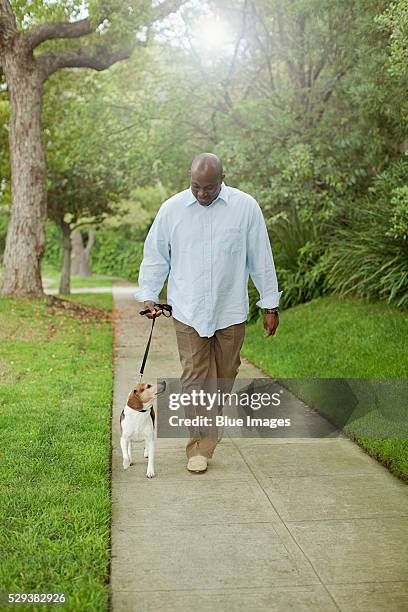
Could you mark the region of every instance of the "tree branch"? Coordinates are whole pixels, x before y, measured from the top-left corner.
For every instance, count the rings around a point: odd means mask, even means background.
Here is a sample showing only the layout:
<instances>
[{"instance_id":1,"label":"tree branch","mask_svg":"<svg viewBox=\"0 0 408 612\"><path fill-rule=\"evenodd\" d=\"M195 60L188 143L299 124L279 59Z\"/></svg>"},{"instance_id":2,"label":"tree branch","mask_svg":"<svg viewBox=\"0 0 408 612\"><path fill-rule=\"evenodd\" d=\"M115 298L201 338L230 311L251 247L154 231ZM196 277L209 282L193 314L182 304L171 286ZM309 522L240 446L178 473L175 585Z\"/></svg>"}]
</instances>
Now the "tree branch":
<instances>
[{"instance_id":1,"label":"tree branch","mask_svg":"<svg viewBox=\"0 0 408 612\"><path fill-rule=\"evenodd\" d=\"M280 40L280 47L283 52L283 57L288 69L289 74L294 81L298 83L298 73L295 65L293 61L291 60L288 52L290 48L286 31L282 11L280 6L277 14L278 28Z\"/></svg>"},{"instance_id":2,"label":"tree branch","mask_svg":"<svg viewBox=\"0 0 408 612\"><path fill-rule=\"evenodd\" d=\"M90 34L94 31L89 18L87 18L74 22L64 22L46 23L38 25L25 34L24 38L30 49L32 50L42 43L48 40L63 38L63 39L78 38ZM165 17L172 12L176 11L181 6L185 0L169 0L162 3L155 8L153 12L153 21L161 19ZM8 2L8 0L0 0L0 6L2 2Z\"/></svg>"},{"instance_id":3,"label":"tree branch","mask_svg":"<svg viewBox=\"0 0 408 612\"><path fill-rule=\"evenodd\" d=\"M77 38L92 33L93 31L89 18L87 18L74 22L65 22L47 23L41 24L33 28L23 36L25 40L31 50L35 49L38 45L47 40L62 38Z\"/></svg>"},{"instance_id":4,"label":"tree branch","mask_svg":"<svg viewBox=\"0 0 408 612\"><path fill-rule=\"evenodd\" d=\"M129 46L113 52L107 45L98 45L94 48L84 46L77 50L68 50L58 53L51 50L42 53L37 59L44 81L52 74L62 68L89 68L101 71L106 69L118 61L130 58L137 45L143 45L143 43L136 40ZM59 38L78 38L93 32L89 19L87 18L73 23L65 22L40 24L25 35L25 40L32 49L47 40ZM153 9L152 22L162 19L179 8L186 0L166 0ZM0 6L6 3L11 10L8 0L0 0Z\"/></svg>"},{"instance_id":5,"label":"tree branch","mask_svg":"<svg viewBox=\"0 0 408 612\"><path fill-rule=\"evenodd\" d=\"M108 47L99 44L95 49L83 47L75 51L66 51L62 53L56 53L52 51L47 51L41 54L37 60L42 71L44 80L53 73L62 68L90 68L99 71L105 70L115 63L129 58L133 52L134 46L113 51Z\"/></svg>"},{"instance_id":6,"label":"tree branch","mask_svg":"<svg viewBox=\"0 0 408 612\"><path fill-rule=\"evenodd\" d=\"M244 38L246 29L246 21L248 6L248 0L245 0L244 3L242 15L242 22L240 32L236 42L232 59L229 67L228 74L225 80L228 84L230 83L234 72L242 39Z\"/></svg>"},{"instance_id":7,"label":"tree branch","mask_svg":"<svg viewBox=\"0 0 408 612\"><path fill-rule=\"evenodd\" d=\"M0 0L0 55L9 47L12 40L18 33L18 31L14 14L10 4L9 0Z\"/></svg>"},{"instance_id":8,"label":"tree branch","mask_svg":"<svg viewBox=\"0 0 408 612\"><path fill-rule=\"evenodd\" d=\"M335 75L332 85L328 89L325 93L322 98L322 105L317 117L316 124L320 122L327 108L327 103L330 98L334 92L336 87L338 83L348 71L352 67L351 65L345 67Z\"/></svg>"},{"instance_id":9,"label":"tree branch","mask_svg":"<svg viewBox=\"0 0 408 612\"><path fill-rule=\"evenodd\" d=\"M105 213L99 213L101 214L91 216L90 220L86 220L81 222L76 223L71 229L71 231L74 231L80 227L84 226L85 225L97 225L103 223L103 221L109 216Z\"/></svg>"},{"instance_id":10,"label":"tree branch","mask_svg":"<svg viewBox=\"0 0 408 612\"><path fill-rule=\"evenodd\" d=\"M176 12L187 0L166 0L154 8L153 13L153 21L157 21L166 17L173 12Z\"/></svg>"}]
</instances>

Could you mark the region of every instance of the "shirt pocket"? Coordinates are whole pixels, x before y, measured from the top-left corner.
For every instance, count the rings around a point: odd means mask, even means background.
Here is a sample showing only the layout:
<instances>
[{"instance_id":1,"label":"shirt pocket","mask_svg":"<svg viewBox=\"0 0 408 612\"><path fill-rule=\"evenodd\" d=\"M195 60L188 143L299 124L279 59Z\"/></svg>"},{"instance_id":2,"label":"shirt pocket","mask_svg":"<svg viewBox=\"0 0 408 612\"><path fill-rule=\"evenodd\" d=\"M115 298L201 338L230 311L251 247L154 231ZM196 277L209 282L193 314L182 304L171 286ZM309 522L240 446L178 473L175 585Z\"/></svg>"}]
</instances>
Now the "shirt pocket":
<instances>
[{"instance_id":1,"label":"shirt pocket","mask_svg":"<svg viewBox=\"0 0 408 612\"><path fill-rule=\"evenodd\" d=\"M224 229L220 239L220 248L221 252L227 255L231 255L239 253L243 250L244 246L244 237L243 230L238 227L230 228Z\"/></svg>"}]
</instances>

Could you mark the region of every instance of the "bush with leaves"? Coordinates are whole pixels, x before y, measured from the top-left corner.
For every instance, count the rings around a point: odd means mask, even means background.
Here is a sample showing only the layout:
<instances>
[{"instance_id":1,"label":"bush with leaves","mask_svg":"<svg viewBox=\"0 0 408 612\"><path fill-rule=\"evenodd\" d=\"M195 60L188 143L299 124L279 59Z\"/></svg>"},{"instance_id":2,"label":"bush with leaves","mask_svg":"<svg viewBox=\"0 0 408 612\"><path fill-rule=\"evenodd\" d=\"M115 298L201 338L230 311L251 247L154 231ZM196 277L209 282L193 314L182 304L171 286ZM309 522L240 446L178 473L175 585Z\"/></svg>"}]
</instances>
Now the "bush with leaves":
<instances>
[{"instance_id":1,"label":"bush with leaves","mask_svg":"<svg viewBox=\"0 0 408 612\"><path fill-rule=\"evenodd\" d=\"M101 228L96 231L95 245L92 251L91 260L91 268L94 273L104 274L114 276L118 276L129 279L133 282L137 282L139 270L143 257L143 243L124 236L122 232L106 228Z\"/></svg>"},{"instance_id":2,"label":"bush with leaves","mask_svg":"<svg viewBox=\"0 0 408 612\"><path fill-rule=\"evenodd\" d=\"M310 209L299 209L294 206L290 206L287 211L276 214L269 220L270 232L273 236L274 256L279 284L282 293L280 304L283 309L311 300L322 295L326 292L324 273L320 265L320 259L325 251L325 245L330 236L329 225L322 220L318 223L310 219Z\"/></svg>"},{"instance_id":3,"label":"bush with leaves","mask_svg":"<svg viewBox=\"0 0 408 612\"><path fill-rule=\"evenodd\" d=\"M388 71L394 76L402 75L408 69L408 5L406 0L396 0L390 4L384 12L376 17L375 21L384 31L388 33L390 37Z\"/></svg>"},{"instance_id":4,"label":"bush with leaves","mask_svg":"<svg viewBox=\"0 0 408 612\"><path fill-rule=\"evenodd\" d=\"M396 239L400 239L408 242L408 185L404 185L404 186L393 189L390 202L392 207L392 215L390 221L390 229L386 232L388 236L390 236Z\"/></svg>"},{"instance_id":5,"label":"bush with leaves","mask_svg":"<svg viewBox=\"0 0 408 612\"><path fill-rule=\"evenodd\" d=\"M143 241L135 240L129 233L128 228L117 228L101 227L96 230L95 243L91 255L91 269L93 273L127 278L133 282L137 281L139 269L143 256ZM63 256L63 244L61 233L53 221L47 220L46 235L47 239L43 262L61 270Z\"/></svg>"},{"instance_id":6,"label":"bush with leaves","mask_svg":"<svg viewBox=\"0 0 408 612\"><path fill-rule=\"evenodd\" d=\"M63 257L63 237L61 231L52 219L47 219L46 226L46 246L42 262L42 264L46 263L58 269L62 269Z\"/></svg>"},{"instance_id":7,"label":"bush with leaves","mask_svg":"<svg viewBox=\"0 0 408 612\"><path fill-rule=\"evenodd\" d=\"M402 308L408 308L408 269L407 208L408 157L406 153L403 158L393 164L376 178L368 196L356 207L347 224L337 229L335 241L323 258L320 265L326 277L327 288L342 295L354 295L370 299L383 299Z\"/></svg>"}]
</instances>

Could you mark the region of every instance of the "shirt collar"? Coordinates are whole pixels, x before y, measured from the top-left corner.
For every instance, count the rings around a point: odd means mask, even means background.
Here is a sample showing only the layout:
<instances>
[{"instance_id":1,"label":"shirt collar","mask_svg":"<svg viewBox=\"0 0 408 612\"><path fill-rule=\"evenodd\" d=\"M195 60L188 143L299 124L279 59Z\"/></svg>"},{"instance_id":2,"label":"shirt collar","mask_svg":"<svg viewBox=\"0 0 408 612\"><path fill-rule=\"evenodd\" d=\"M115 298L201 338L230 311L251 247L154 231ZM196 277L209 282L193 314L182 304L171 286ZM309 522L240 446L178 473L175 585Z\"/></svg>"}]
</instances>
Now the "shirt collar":
<instances>
[{"instance_id":1,"label":"shirt collar","mask_svg":"<svg viewBox=\"0 0 408 612\"><path fill-rule=\"evenodd\" d=\"M217 198L213 203L219 200L223 201L226 204L228 204L228 192L227 187L223 181L222 183L220 192ZM188 191L188 195L186 203L186 207L197 202L197 200L193 194L190 187Z\"/></svg>"}]
</instances>

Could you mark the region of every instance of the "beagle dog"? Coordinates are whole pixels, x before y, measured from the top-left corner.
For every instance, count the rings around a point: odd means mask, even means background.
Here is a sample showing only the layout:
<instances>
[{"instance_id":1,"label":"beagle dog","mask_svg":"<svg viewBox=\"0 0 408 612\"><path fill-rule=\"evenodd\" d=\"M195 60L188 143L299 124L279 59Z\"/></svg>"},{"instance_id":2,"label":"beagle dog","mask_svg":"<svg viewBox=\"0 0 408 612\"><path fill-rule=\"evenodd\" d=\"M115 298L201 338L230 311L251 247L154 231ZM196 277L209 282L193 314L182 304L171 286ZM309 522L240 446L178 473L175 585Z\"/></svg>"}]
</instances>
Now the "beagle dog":
<instances>
[{"instance_id":1,"label":"beagle dog","mask_svg":"<svg viewBox=\"0 0 408 612\"><path fill-rule=\"evenodd\" d=\"M167 384L163 381L155 385L144 383L138 384L129 394L126 405L120 416L121 437L120 442L123 458L123 466L126 470L132 463L131 445L132 441L143 440L145 444L144 453L144 457L148 458L148 462L146 476L151 479L154 475L154 459L155 443L154 439L155 413L153 406L153 401L160 393L164 392Z\"/></svg>"}]
</instances>

